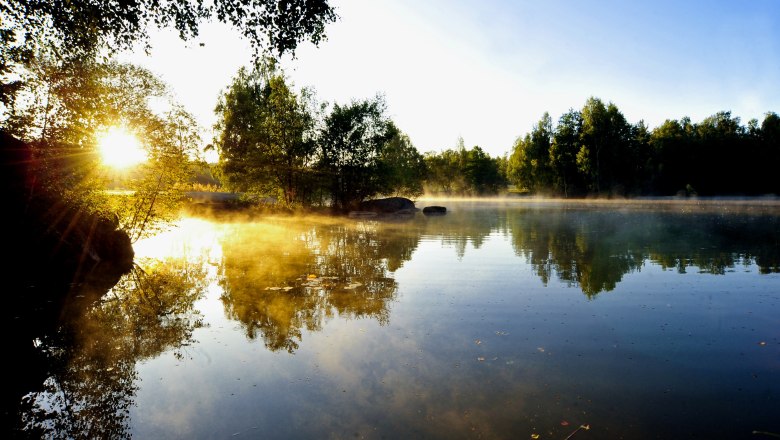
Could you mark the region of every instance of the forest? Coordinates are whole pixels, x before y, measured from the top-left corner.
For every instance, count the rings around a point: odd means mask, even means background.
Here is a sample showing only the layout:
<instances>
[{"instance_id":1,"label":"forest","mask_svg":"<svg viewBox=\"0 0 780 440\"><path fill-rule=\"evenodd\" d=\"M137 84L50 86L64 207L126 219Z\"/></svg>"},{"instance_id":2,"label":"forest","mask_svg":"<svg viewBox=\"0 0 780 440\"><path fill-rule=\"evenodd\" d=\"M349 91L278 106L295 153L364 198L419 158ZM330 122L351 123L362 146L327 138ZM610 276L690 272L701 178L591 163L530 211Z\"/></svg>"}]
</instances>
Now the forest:
<instances>
[{"instance_id":1,"label":"forest","mask_svg":"<svg viewBox=\"0 0 780 440\"><path fill-rule=\"evenodd\" d=\"M556 124L546 112L529 133L517 140L512 150L507 169L508 179L520 188L531 193L568 197L597 196L693 196L762 195L780 193L780 182L772 176L780 158L780 118L775 112L767 112L762 122L752 119L745 125L728 111L718 112L699 122L692 122L690 118L668 119L651 131L642 120L631 125L614 103L605 104L600 98L590 97L580 111L572 109L560 116Z\"/></svg>"}]
</instances>

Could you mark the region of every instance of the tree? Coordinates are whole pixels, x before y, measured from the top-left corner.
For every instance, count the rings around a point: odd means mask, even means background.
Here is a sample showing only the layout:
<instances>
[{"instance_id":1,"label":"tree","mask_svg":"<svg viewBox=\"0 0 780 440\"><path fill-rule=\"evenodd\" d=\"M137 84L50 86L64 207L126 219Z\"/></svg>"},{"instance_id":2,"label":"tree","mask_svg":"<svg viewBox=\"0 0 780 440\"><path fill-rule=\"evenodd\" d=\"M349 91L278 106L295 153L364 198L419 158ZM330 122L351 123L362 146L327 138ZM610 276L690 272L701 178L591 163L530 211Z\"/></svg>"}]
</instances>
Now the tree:
<instances>
[{"instance_id":1,"label":"tree","mask_svg":"<svg viewBox=\"0 0 780 440\"><path fill-rule=\"evenodd\" d=\"M422 183L428 172L423 157L413 145L407 135L401 132L392 122L389 127L389 134L390 138L382 150L380 157L380 161L384 176L383 180L385 188L382 192L387 195L404 196L413 198L422 195L423 191Z\"/></svg>"},{"instance_id":2,"label":"tree","mask_svg":"<svg viewBox=\"0 0 780 440\"><path fill-rule=\"evenodd\" d=\"M198 125L192 115L178 105L174 105L171 109L159 118L151 129L144 133L149 155L148 160L140 165L129 187L134 192L125 199L115 199L111 210L117 215L121 228L129 232L132 241L159 231L175 219L185 198L184 190L194 174L192 164L198 153L197 148L201 142Z\"/></svg>"},{"instance_id":3,"label":"tree","mask_svg":"<svg viewBox=\"0 0 780 440\"><path fill-rule=\"evenodd\" d=\"M477 195L497 194L500 188L506 185L506 182L501 174L498 160L492 158L479 147L475 145L472 149L467 151L465 166L463 170L465 177L471 188L472 194Z\"/></svg>"},{"instance_id":4,"label":"tree","mask_svg":"<svg viewBox=\"0 0 780 440\"><path fill-rule=\"evenodd\" d=\"M550 165L554 171L553 187L556 193L562 193L565 197L582 192L581 182L577 170L577 154L580 149L580 138L582 126L582 118L580 112L571 109L559 118L550 149Z\"/></svg>"},{"instance_id":5,"label":"tree","mask_svg":"<svg viewBox=\"0 0 780 440\"><path fill-rule=\"evenodd\" d=\"M149 29L153 27L164 28L173 27L185 41L198 36L200 24L215 18L219 21L234 26L246 37L256 51L270 49L280 54L295 50L300 41L309 40L316 44L324 37L324 26L338 18L328 0L254 0L250 2L238 0L215 0L204 5L204 1L154 0L127 0L120 2L96 2L89 0L18 0L0 3L0 10L10 28L23 32L26 44L32 44L45 38L55 38L63 43L62 51L77 54L92 53L100 48L112 51L131 48L137 41L148 45Z\"/></svg>"},{"instance_id":6,"label":"tree","mask_svg":"<svg viewBox=\"0 0 780 440\"><path fill-rule=\"evenodd\" d=\"M17 76L40 47L52 47L57 59L77 62L112 54L120 50L131 49L139 42L150 49L149 28L174 28L184 41L197 37L202 22L216 20L233 26L249 41L257 59L261 53L294 54L299 43L308 40L317 45L325 36L324 27L338 18L328 0L255 0L248 2L241 0L215 0L206 4L201 0L192 1L172 0L136 0L112 1L74 0L0 0L0 101L7 106L12 106L21 85Z\"/></svg>"},{"instance_id":7,"label":"tree","mask_svg":"<svg viewBox=\"0 0 780 440\"><path fill-rule=\"evenodd\" d=\"M196 156L200 141L199 128L193 116L171 100L163 83L147 70L133 65L113 62L99 63L87 59L80 62L65 63L53 57L38 56L32 65L24 87L25 101L17 104L1 128L30 144L33 154L37 188L51 194L73 207L118 218L120 224L134 239L154 230L177 211L183 196L182 186L190 176L189 162ZM103 191L112 175L100 162L97 134L112 127L124 127L133 132L148 153L148 161L136 169L131 179L123 178L123 184L134 193L120 201L112 200ZM150 106L151 98L169 104L169 110L162 114L155 113Z\"/></svg>"},{"instance_id":8,"label":"tree","mask_svg":"<svg viewBox=\"0 0 780 440\"><path fill-rule=\"evenodd\" d=\"M286 207L298 202L303 202L304 186L310 176L310 167L315 147L314 136L314 118L307 104L311 94L304 89L300 96L296 95L287 83L282 72L271 59L249 72L242 69L222 96L215 110L218 116L216 146L220 152L222 170L232 188L244 191L251 191L279 196Z\"/></svg>"},{"instance_id":9,"label":"tree","mask_svg":"<svg viewBox=\"0 0 780 440\"><path fill-rule=\"evenodd\" d=\"M581 112L582 117L581 148L578 154L578 163L581 171L588 176L589 189L599 194L604 190L611 191L622 184L624 176L621 170L625 168L625 157L621 154L627 151L629 146L631 129L625 118L612 102L607 107L599 98L591 97L586 102Z\"/></svg>"},{"instance_id":10,"label":"tree","mask_svg":"<svg viewBox=\"0 0 780 440\"><path fill-rule=\"evenodd\" d=\"M344 106L336 104L325 119L324 126L319 138L319 158L317 167L323 175L330 194L333 206L343 210L354 209L358 203L368 198L387 191L383 181L381 154L386 144L393 136L390 120L385 116L385 103L382 97L378 96L373 99L356 101Z\"/></svg>"},{"instance_id":11,"label":"tree","mask_svg":"<svg viewBox=\"0 0 780 440\"><path fill-rule=\"evenodd\" d=\"M535 192L543 191L548 189L552 186L553 175L550 163L550 150L553 134L552 120L549 113L545 112L541 119L534 127L531 133L522 138L518 138L514 145L512 154L509 160L509 175L517 185Z\"/></svg>"}]
</instances>

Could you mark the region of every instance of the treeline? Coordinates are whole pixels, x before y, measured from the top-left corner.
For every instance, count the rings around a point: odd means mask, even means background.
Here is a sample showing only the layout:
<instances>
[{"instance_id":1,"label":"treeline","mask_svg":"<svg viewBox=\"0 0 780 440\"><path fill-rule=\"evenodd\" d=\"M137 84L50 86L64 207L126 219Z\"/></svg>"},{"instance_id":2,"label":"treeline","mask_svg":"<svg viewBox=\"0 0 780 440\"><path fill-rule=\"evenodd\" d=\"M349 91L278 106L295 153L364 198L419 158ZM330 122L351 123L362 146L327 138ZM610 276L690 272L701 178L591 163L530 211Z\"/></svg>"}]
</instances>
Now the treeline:
<instances>
[{"instance_id":1,"label":"treeline","mask_svg":"<svg viewBox=\"0 0 780 440\"><path fill-rule=\"evenodd\" d=\"M455 196L453 195L466 196L493 195L505 190L507 185L506 173L507 161L504 157L493 158L476 145L470 149L466 149L462 137L455 149L447 149L440 153L429 152L425 154L426 176L424 187L426 193L434 195Z\"/></svg>"},{"instance_id":2,"label":"treeline","mask_svg":"<svg viewBox=\"0 0 780 440\"><path fill-rule=\"evenodd\" d=\"M252 69L241 69L220 99L216 109L218 118L214 147L219 151L222 180L229 189L273 197L284 206L331 206L340 210L356 209L361 201L378 196L394 196L419 197L425 190L448 195L470 195L493 194L506 187L505 160L492 158L478 147L467 150L461 141L457 149L421 155L408 138L386 114L386 106L382 96L335 105L317 104L312 92L305 88L296 93L274 60L266 59Z\"/></svg>"},{"instance_id":3,"label":"treeline","mask_svg":"<svg viewBox=\"0 0 780 440\"><path fill-rule=\"evenodd\" d=\"M589 98L581 110L570 110L554 122L547 112L530 132L516 141L508 161L507 176L510 182L531 193L572 197L591 195L605 196L660 195L744 195L780 194L780 180L773 177L773 172L780 160L780 117L774 112L767 113L762 123L752 118L746 126L729 112L719 112L695 124L687 117L677 120L667 120L657 128L649 130L642 120L631 125L614 103L604 104L599 98Z\"/></svg>"}]
</instances>

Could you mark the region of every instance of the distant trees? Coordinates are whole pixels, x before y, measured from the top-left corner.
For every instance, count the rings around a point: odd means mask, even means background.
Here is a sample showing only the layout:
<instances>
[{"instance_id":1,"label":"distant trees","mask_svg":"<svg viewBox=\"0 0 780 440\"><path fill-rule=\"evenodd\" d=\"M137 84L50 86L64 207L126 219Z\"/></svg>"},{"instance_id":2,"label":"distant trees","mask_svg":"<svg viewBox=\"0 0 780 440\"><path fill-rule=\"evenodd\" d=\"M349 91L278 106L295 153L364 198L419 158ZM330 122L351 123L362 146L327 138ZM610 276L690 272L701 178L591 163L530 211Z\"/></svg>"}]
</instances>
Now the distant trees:
<instances>
[{"instance_id":1,"label":"distant trees","mask_svg":"<svg viewBox=\"0 0 780 440\"><path fill-rule=\"evenodd\" d=\"M425 188L426 192L437 195L473 196L486 195L494 195L506 188L506 160L502 158L492 158L479 147L475 146L467 150L461 137L455 149L448 149L439 153L429 152L425 154L425 164L427 168L427 178L425 182Z\"/></svg>"},{"instance_id":2,"label":"distant trees","mask_svg":"<svg viewBox=\"0 0 780 440\"><path fill-rule=\"evenodd\" d=\"M666 121L650 134L649 143L651 156L650 163L655 193L668 194L676 191L704 195L742 194L747 195L775 193L780 195L780 181L775 177L777 164L780 160L780 145L773 129L777 115L771 112L766 114L763 124L759 125L757 120L749 121L748 127L741 125L740 118L732 116L730 112L719 112L696 124L685 118Z\"/></svg>"},{"instance_id":3,"label":"distant trees","mask_svg":"<svg viewBox=\"0 0 780 440\"><path fill-rule=\"evenodd\" d=\"M768 113L763 123L753 120L745 127L729 112L719 112L696 124L686 117L679 120L668 120L653 130L649 130L642 120L635 124L629 124L614 103L604 104L599 98L588 98L581 110L568 110L553 127L549 114L545 113L529 134L517 139L510 155L507 176L512 183L533 193L570 196L598 195L602 196L699 194L710 195L780 193L780 183L770 177L780 157L780 144L777 137L779 117L774 113Z\"/></svg>"}]
</instances>

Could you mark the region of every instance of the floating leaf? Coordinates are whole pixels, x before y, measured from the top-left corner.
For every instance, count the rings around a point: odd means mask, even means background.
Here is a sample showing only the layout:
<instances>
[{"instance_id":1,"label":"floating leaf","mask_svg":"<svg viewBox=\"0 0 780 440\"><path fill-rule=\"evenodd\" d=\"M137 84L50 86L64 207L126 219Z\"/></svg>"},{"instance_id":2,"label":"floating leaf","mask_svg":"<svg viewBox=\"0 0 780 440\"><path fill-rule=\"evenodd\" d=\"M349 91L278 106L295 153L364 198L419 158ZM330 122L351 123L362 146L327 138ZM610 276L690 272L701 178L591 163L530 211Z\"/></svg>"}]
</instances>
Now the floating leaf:
<instances>
[{"instance_id":1,"label":"floating leaf","mask_svg":"<svg viewBox=\"0 0 780 440\"><path fill-rule=\"evenodd\" d=\"M757 344L760 346L765 346L768 344L764 341L761 341Z\"/></svg>"},{"instance_id":2,"label":"floating leaf","mask_svg":"<svg viewBox=\"0 0 780 440\"><path fill-rule=\"evenodd\" d=\"M546 350L542 347L537 347L537 350L540 352L544 353L545 351Z\"/></svg>"},{"instance_id":3,"label":"floating leaf","mask_svg":"<svg viewBox=\"0 0 780 440\"><path fill-rule=\"evenodd\" d=\"M477 360L481 362L485 360L485 358L483 357L478 357Z\"/></svg>"},{"instance_id":4,"label":"floating leaf","mask_svg":"<svg viewBox=\"0 0 780 440\"><path fill-rule=\"evenodd\" d=\"M480 345L482 343L481 340L477 339L475 340L475 344Z\"/></svg>"},{"instance_id":5,"label":"floating leaf","mask_svg":"<svg viewBox=\"0 0 780 440\"><path fill-rule=\"evenodd\" d=\"M562 420L560 423L561 426L568 426L569 424L569 422L565 420Z\"/></svg>"},{"instance_id":6,"label":"floating leaf","mask_svg":"<svg viewBox=\"0 0 780 440\"><path fill-rule=\"evenodd\" d=\"M313 274L309 274L308 277L309 279L313 279L317 278L317 275Z\"/></svg>"},{"instance_id":7,"label":"floating leaf","mask_svg":"<svg viewBox=\"0 0 780 440\"><path fill-rule=\"evenodd\" d=\"M539 439L540 437L540 435L536 433L532 433L531 436L532 439Z\"/></svg>"}]
</instances>

